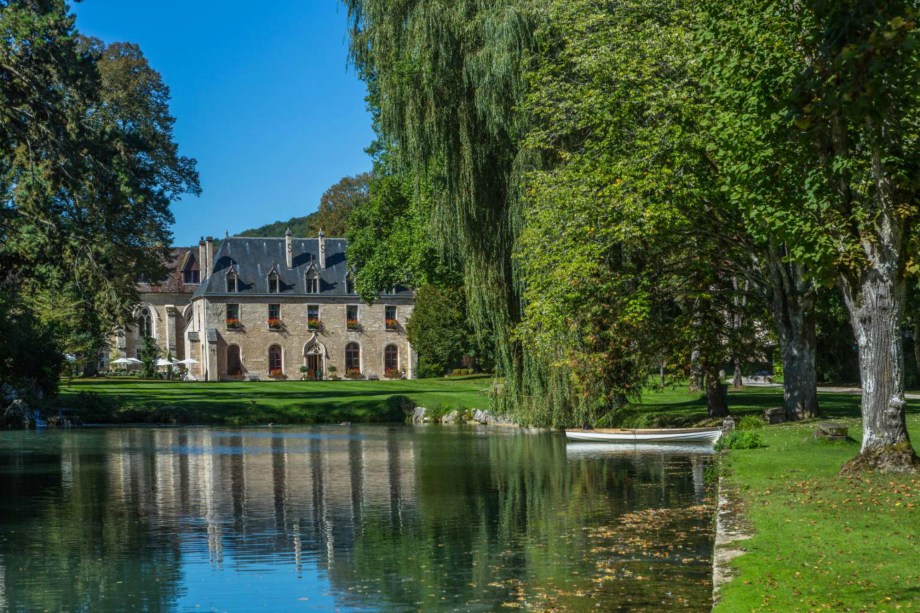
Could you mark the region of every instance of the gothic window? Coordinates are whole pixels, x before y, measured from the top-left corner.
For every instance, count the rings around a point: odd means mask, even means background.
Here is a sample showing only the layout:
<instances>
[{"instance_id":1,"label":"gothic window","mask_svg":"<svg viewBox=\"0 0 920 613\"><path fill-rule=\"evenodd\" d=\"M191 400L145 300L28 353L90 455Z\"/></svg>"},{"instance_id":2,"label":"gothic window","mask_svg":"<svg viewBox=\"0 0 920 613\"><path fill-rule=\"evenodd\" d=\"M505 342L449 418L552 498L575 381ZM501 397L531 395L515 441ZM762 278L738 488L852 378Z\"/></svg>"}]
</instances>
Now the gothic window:
<instances>
[{"instance_id":1,"label":"gothic window","mask_svg":"<svg viewBox=\"0 0 920 613\"><path fill-rule=\"evenodd\" d=\"M350 271L346 276L346 294L356 294L355 285L355 281L354 276Z\"/></svg>"},{"instance_id":2,"label":"gothic window","mask_svg":"<svg viewBox=\"0 0 920 613\"><path fill-rule=\"evenodd\" d=\"M226 277L227 287L227 293L233 293L238 291L238 277L233 271L228 272Z\"/></svg>"},{"instance_id":3,"label":"gothic window","mask_svg":"<svg viewBox=\"0 0 920 613\"><path fill-rule=\"evenodd\" d=\"M268 278L268 293L279 293L280 289L280 281L279 277L277 273L273 271Z\"/></svg>"},{"instance_id":4,"label":"gothic window","mask_svg":"<svg viewBox=\"0 0 920 613\"><path fill-rule=\"evenodd\" d=\"M149 309L145 307L141 310L137 320L138 330L141 337L149 337L153 336L152 317Z\"/></svg>"}]
</instances>

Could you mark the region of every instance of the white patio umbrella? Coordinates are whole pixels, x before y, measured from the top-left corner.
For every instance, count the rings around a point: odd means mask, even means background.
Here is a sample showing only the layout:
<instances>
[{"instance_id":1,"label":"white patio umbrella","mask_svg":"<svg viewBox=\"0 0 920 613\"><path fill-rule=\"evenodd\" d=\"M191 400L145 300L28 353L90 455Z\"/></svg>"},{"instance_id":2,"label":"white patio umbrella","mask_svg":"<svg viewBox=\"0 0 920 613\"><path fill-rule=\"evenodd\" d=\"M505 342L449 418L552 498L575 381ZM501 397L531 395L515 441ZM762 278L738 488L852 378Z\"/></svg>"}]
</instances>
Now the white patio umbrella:
<instances>
[{"instance_id":1,"label":"white patio umbrella","mask_svg":"<svg viewBox=\"0 0 920 613\"><path fill-rule=\"evenodd\" d=\"M174 362L167 359L165 359L161 358L157 360L156 365L158 367L162 367L173 366Z\"/></svg>"},{"instance_id":2,"label":"white patio umbrella","mask_svg":"<svg viewBox=\"0 0 920 613\"><path fill-rule=\"evenodd\" d=\"M176 361L175 364L177 364L190 365L199 363L200 362L192 358L185 358L187 359Z\"/></svg>"},{"instance_id":3,"label":"white patio umbrella","mask_svg":"<svg viewBox=\"0 0 920 613\"><path fill-rule=\"evenodd\" d=\"M75 362L77 361L77 357L75 355L67 353L68 354L64 354L64 357L67 362Z\"/></svg>"},{"instance_id":4,"label":"white patio umbrella","mask_svg":"<svg viewBox=\"0 0 920 613\"><path fill-rule=\"evenodd\" d=\"M125 358L126 362L126 363L136 365L144 364L143 363L140 359L134 358Z\"/></svg>"},{"instance_id":5,"label":"white patio umbrella","mask_svg":"<svg viewBox=\"0 0 920 613\"><path fill-rule=\"evenodd\" d=\"M119 358L117 359L113 360L109 363L115 365L125 365L133 363L128 359L126 358Z\"/></svg>"}]
</instances>

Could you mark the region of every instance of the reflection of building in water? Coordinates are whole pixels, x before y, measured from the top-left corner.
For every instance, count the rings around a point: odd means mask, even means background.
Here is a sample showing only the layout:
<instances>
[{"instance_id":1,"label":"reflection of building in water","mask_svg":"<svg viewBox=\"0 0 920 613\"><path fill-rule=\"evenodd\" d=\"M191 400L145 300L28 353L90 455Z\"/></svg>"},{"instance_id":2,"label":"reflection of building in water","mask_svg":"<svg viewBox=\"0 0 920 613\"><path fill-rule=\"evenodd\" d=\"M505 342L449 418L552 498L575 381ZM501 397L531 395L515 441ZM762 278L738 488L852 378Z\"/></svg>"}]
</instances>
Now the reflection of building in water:
<instances>
[{"instance_id":1,"label":"reflection of building in water","mask_svg":"<svg viewBox=\"0 0 920 613\"><path fill-rule=\"evenodd\" d=\"M5 569L4 561L2 556L0 556L0 611L7 611L9 607L6 596L6 592Z\"/></svg>"},{"instance_id":2,"label":"reflection of building in water","mask_svg":"<svg viewBox=\"0 0 920 613\"><path fill-rule=\"evenodd\" d=\"M337 552L348 551L366 513L385 515L395 522L401 521L404 508L414 505L416 485L416 452L413 440L381 432L380 436L349 437L330 430L328 436L295 432L216 432L204 430L114 430L107 432L110 445L108 472L111 496L123 503L133 505L162 524L188 526L193 531L202 529L210 561L219 567L229 554L239 566L263 556L289 556L299 570L305 556L333 566Z\"/></svg>"}]
</instances>

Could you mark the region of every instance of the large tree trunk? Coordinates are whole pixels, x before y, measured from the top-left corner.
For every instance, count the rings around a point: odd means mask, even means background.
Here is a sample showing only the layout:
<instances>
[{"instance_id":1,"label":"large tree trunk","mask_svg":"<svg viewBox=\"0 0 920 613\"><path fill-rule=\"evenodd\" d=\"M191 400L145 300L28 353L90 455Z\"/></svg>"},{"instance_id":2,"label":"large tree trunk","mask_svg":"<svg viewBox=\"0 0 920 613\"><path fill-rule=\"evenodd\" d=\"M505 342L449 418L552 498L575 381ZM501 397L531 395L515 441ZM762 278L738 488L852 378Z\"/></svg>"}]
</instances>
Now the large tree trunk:
<instances>
[{"instance_id":1,"label":"large tree trunk","mask_svg":"<svg viewBox=\"0 0 920 613\"><path fill-rule=\"evenodd\" d=\"M848 469L872 469L886 471L903 471L915 469L920 462L912 448L906 427L903 362L904 358L900 326L904 312L906 282L897 270L889 272L872 269L857 282L842 281L843 291L858 345L862 391L862 405L863 437L860 455L850 462Z\"/></svg>"},{"instance_id":2,"label":"large tree trunk","mask_svg":"<svg viewBox=\"0 0 920 613\"><path fill-rule=\"evenodd\" d=\"M769 254L770 288L772 295L771 305L783 359L784 393L784 407L788 420L797 420L819 416L816 368L816 339L814 305L814 290L810 282L806 280L801 266L793 263L784 262L784 251L778 247L772 247Z\"/></svg>"},{"instance_id":3,"label":"large tree trunk","mask_svg":"<svg viewBox=\"0 0 920 613\"><path fill-rule=\"evenodd\" d=\"M720 379L718 365L711 363L707 363L704 369L707 407L709 417L723 417L728 416L727 389L725 385Z\"/></svg>"}]
</instances>

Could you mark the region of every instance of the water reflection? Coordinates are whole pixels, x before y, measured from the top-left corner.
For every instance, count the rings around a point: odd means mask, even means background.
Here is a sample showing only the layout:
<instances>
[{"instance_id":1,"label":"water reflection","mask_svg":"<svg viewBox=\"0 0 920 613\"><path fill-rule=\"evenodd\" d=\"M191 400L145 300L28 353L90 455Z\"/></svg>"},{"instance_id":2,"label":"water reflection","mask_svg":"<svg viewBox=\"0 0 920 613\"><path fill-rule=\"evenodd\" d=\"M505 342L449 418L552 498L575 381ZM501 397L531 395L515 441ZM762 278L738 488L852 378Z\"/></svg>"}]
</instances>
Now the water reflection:
<instances>
[{"instance_id":1,"label":"water reflection","mask_svg":"<svg viewBox=\"0 0 920 613\"><path fill-rule=\"evenodd\" d=\"M709 609L709 561L712 543L704 477L708 456L692 453L615 454L567 448L564 437L482 429L385 427L322 428L277 430L139 429L0 434L0 610L161 611L201 609L493 610L502 606L614 610Z\"/></svg>"}]
</instances>

